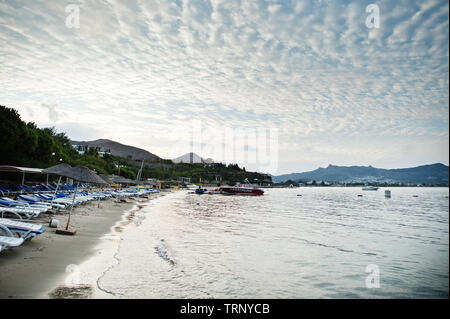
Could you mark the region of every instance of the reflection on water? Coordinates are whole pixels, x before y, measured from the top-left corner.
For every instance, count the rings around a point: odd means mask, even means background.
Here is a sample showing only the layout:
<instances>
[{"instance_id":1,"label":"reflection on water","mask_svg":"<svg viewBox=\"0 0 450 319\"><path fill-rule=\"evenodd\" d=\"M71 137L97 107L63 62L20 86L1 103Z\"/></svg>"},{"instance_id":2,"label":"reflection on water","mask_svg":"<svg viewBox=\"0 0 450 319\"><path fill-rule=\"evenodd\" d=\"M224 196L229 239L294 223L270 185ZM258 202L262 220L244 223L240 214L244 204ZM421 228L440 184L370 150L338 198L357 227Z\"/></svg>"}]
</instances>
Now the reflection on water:
<instances>
[{"instance_id":1,"label":"reflection on water","mask_svg":"<svg viewBox=\"0 0 450 319\"><path fill-rule=\"evenodd\" d=\"M140 223L124 228L118 258L121 262L102 277L102 285L107 289L127 298L409 298L448 297L448 241L449 222L448 188L392 188L392 198L384 199L384 190L363 192L360 188L305 188L291 189L268 189L262 197L248 197L190 194L184 191L179 191L153 201L137 214ZM367 265L377 265L380 272L380 288L366 289Z\"/></svg>"}]
</instances>

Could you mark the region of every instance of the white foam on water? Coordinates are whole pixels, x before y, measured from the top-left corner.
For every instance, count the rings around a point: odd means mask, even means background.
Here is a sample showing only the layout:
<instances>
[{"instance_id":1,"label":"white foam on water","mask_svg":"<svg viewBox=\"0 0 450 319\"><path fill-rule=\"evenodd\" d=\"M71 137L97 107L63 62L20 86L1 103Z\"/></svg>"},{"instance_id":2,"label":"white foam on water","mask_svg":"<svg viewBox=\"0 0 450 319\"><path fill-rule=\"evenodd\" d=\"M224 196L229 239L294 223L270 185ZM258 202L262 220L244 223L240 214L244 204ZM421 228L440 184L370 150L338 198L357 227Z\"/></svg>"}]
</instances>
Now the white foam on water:
<instances>
[{"instance_id":1,"label":"white foam on water","mask_svg":"<svg viewBox=\"0 0 450 319\"><path fill-rule=\"evenodd\" d=\"M126 230L136 227L136 225L142 222L143 216L137 216L138 212L147 206L162 200L165 196L160 196L149 201L140 203L125 211L120 220L113 225L108 233L101 237L98 244L93 248L94 252L90 257L78 265L68 265L66 268L67 275L64 281L64 286L69 288L88 287L92 287L90 298L98 299L121 298L122 296L102 285L102 279L109 271L120 263L118 255L123 234ZM134 218L130 219L134 213Z\"/></svg>"}]
</instances>

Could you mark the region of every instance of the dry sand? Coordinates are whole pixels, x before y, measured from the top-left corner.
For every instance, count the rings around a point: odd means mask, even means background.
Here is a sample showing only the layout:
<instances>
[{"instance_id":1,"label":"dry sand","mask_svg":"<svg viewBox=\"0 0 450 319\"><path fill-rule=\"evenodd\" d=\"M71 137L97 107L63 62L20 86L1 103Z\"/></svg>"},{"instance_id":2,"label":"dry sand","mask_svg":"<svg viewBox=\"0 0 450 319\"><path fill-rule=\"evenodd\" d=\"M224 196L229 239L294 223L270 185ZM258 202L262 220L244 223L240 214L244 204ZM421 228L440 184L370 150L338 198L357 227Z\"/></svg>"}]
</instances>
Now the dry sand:
<instances>
[{"instance_id":1,"label":"dry sand","mask_svg":"<svg viewBox=\"0 0 450 319\"><path fill-rule=\"evenodd\" d=\"M127 204L113 199L105 200L100 202L100 208L97 208L98 202L91 202L74 209L71 219L70 228L77 231L74 236L60 235L55 233L55 228L48 227L50 216L60 221L60 228L65 226L68 216L66 212L59 214L49 215L47 214L35 221L46 227L46 232L16 248L7 250L0 253L0 298L56 298L67 297L65 291L56 289L67 276L66 267L72 264L80 264L94 254L94 248L101 237L110 232L111 228L121 219L123 215L141 203L146 203L146 199L136 198L138 199L127 199ZM79 287L79 291L71 291L68 297L75 298L79 297L83 298L89 297L89 287ZM148 197L153 198L159 195L153 194Z\"/></svg>"}]
</instances>

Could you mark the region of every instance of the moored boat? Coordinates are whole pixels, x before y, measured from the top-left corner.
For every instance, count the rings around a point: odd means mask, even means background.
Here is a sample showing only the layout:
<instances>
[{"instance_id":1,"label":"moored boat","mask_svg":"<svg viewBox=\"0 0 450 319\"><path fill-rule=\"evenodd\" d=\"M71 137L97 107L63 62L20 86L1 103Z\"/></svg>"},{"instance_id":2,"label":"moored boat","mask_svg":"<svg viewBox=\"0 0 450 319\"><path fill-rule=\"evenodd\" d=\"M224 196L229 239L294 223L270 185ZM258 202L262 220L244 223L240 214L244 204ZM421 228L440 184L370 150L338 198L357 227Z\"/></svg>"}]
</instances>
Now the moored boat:
<instances>
[{"instance_id":1,"label":"moored boat","mask_svg":"<svg viewBox=\"0 0 450 319\"><path fill-rule=\"evenodd\" d=\"M264 191L258 188L252 187L243 187L231 186L228 186L224 187L220 187L220 189L221 193L227 195L239 195L252 196L256 196L263 195Z\"/></svg>"},{"instance_id":2,"label":"moored boat","mask_svg":"<svg viewBox=\"0 0 450 319\"><path fill-rule=\"evenodd\" d=\"M195 191L196 194L203 194L208 190L203 188L202 189L201 180L201 176L199 182L200 182L198 187Z\"/></svg>"},{"instance_id":3,"label":"moored boat","mask_svg":"<svg viewBox=\"0 0 450 319\"><path fill-rule=\"evenodd\" d=\"M361 190L370 191L374 191L378 190L378 187L372 186L366 186L361 188L363 189Z\"/></svg>"},{"instance_id":4,"label":"moored boat","mask_svg":"<svg viewBox=\"0 0 450 319\"><path fill-rule=\"evenodd\" d=\"M216 189L206 192L210 195L222 194L222 191L219 189Z\"/></svg>"},{"instance_id":5,"label":"moored boat","mask_svg":"<svg viewBox=\"0 0 450 319\"><path fill-rule=\"evenodd\" d=\"M204 194L206 190L206 189L201 188L197 188L195 191L195 193L200 194Z\"/></svg>"}]
</instances>

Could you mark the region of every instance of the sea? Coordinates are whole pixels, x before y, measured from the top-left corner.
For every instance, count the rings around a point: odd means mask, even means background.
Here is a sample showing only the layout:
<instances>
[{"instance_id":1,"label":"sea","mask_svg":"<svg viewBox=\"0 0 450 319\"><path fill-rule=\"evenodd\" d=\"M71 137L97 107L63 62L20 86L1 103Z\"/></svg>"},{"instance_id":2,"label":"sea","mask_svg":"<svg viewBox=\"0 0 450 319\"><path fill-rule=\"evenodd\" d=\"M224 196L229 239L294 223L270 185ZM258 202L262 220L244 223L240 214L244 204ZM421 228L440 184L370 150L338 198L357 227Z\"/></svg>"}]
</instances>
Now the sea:
<instances>
[{"instance_id":1,"label":"sea","mask_svg":"<svg viewBox=\"0 0 450 319\"><path fill-rule=\"evenodd\" d=\"M268 188L263 196L254 197L213 195L198 195L189 191L173 191L150 201L135 209L104 240L109 248L90 259L88 264L104 268L96 272L95 284L102 293L99 297L123 298L302 298L449 298L449 188L391 187L391 198L384 198L384 187L376 191L364 191L358 187L300 187L296 188Z\"/></svg>"}]
</instances>

